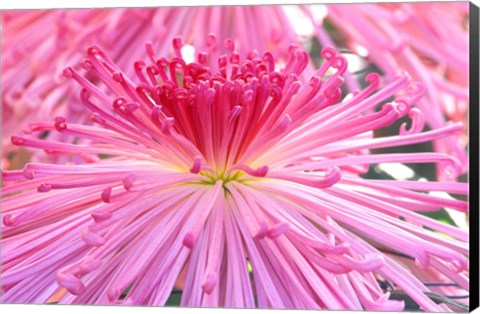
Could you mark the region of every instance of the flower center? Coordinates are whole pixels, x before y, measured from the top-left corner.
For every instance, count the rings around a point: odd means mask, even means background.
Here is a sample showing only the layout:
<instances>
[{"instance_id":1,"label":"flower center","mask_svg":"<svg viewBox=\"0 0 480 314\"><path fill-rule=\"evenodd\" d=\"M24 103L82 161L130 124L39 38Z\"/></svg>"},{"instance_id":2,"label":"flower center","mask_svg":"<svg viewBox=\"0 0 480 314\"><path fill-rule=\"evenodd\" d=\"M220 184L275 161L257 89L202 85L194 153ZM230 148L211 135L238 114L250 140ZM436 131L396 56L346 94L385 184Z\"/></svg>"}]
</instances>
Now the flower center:
<instances>
[{"instance_id":1,"label":"flower center","mask_svg":"<svg viewBox=\"0 0 480 314\"><path fill-rule=\"evenodd\" d=\"M206 171L202 171L199 173L206 177L205 178L205 179L200 181L202 184L213 185L219 180L223 182L223 186L225 187L229 182L233 181L242 182L241 178L245 173L246 172L240 170L227 172L224 170L215 172Z\"/></svg>"},{"instance_id":2,"label":"flower center","mask_svg":"<svg viewBox=\"0 0 480 314\"><path fill-rule=\"evenodd\" d=\"M203 162L201 156L196 156L194 159L193 166L188 170L192 173L202 175L204 178L199 181L203 184L213 185L217 183L218 181L222 181L224 186L232 181L243 182L250 177L265 177L268 172L268 166L265 165L255 169L243 164L237 164L228 168L224 167L216 167L214 168L207 164Z\"/></svg>"}]
</instances>

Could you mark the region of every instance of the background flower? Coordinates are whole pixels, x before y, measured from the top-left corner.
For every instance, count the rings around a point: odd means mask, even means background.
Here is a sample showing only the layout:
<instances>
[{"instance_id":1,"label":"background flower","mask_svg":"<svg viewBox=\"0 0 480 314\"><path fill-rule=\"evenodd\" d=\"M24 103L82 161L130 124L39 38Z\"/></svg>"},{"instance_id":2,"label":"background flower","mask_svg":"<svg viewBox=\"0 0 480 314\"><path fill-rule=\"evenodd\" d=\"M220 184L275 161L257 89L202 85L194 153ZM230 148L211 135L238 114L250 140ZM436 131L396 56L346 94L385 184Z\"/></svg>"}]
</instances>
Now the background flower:
<instances>
[{"instance_id":1,"label":"background flower","mask_svg":"<svg viewBox=\"0 0 480 314\"><path fill-rule=\"evenodd\" d=\"M325 20L317 22L317 32L319 40L323 45L337 42L376 65L384 74L388 81L403 71L409 73L414 80L421 81L425 88L425 96L416 105L425 113L426 125L433 130L452 121L462 121L467 126L469 95L468 91L469 64L468 60L469 40L468 22L469 2L451 2L413 3L374 3L368 4L328 5L328 13ZM433 142L434 150L452 154L462 161L466 172L468 165L466 149L468 141L466 129L456 136ZM324 30L326 23L331 23L336 30L337 38L329 37ZM439 175L444 173L440 170Z\"/></svg>"}]
</instances>

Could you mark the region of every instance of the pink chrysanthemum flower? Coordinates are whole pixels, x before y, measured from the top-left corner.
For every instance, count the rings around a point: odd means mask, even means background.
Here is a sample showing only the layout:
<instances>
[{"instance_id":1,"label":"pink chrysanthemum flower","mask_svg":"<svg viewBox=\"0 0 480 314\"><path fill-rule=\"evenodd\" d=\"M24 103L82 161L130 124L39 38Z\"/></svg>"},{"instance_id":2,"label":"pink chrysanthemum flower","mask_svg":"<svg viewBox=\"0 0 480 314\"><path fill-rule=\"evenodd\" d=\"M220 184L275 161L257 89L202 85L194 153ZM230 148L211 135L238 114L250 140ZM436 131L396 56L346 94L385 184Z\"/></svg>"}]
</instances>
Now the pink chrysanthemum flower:
<instances>
[{"instance_id":1,"label":"pink chrysanthemum flower","mask_svg":"<svg viewBox=\"0 0 480 314\"><path fill-rule=\"evenodd\" d=\"M309 62L308 53L291 46L288 62L278 71L271 53L260 55L251 52L245 60L235 51L232 42L227 42L228 53L218 58L218 67L206 67L210 55L199 52L196 62L188 63L181 57L179 40L175 39L175 58L157 58L148 44L150 62L135 62L136 77L128 78L97 45L88 49L88 57L81 63L88 71L87 77L70 67L63 72L82 86L81 98L95 125L73 124L64 117L28 125L28 132L57 132L75 139L69 143L19 136L12 136L13 145L42 149L51 154L85 156L90 163L73 165L30 163L23 170L3 171L2 216L2 302L42 303L54 299L60 303L164 305L175 287L181 290L181 306L401 310L405 301L393 300L392 295L402 293L428 312L458 310L460 303L444 302L446 290L440 289L440 302L431 298L429 285L421 280L435 278L438 285L453 283L458 291L468 292L468 233L420 214L444 208L467 212L467 201L431 194L436 191L467 195L466 183L375 180L361 178L373 163L443 163L452 176L462 168L457 159L441 153L369 154L370 149L408 145L450 136L462 130L460 122L422 133L422 113L413 106L422 95L404 74L381 89L378 74L368 76L369 87L342 101L340 88L347 61L328 47L321 53L326 60L306 84L297 79ZM375 138L372 132L390 125L405 115L412 116L412 125L395 136ZM110 89L107 94L90 82L95 76ZM404 94L390 102L385 101L398 93Z\"/></svg>"},{"instance_id":2,"label":"pink chrysanthemum flower","mask_svg":"<svg viewBox=\"0 0 480 314\"><path fill-rule=\"evenodd\" d=\"M3 158L15 148L8 140L11 135L20 132L23 125L30 121L44 120L53 114L67 116L71 122L84 123L87 117L82 114L81 102L71 90L72 85L65 83L61 73L66 63L77 67L83 56L81 52L93 43L101 45L116 63L129 75L134 75L134 69L130 67L131 61L147 57L142 43L149 40L157 44L153 47L161 56L167 56L172 48L160 43L171 42L176 35L185 38L190 50L206 47L212 58L216 59L223 42L226 38L236 38L241 54L256 48L261 51L272 50L279 57L286 54L291 43L299 43L299 39L294 31L281 6L225 6L215 7L99 9L40 10L2 11L2 128ZM214 32L217 36L206 36Z\"/></svg>"},{"instance_id":3,"label":"pink chrysanthemum flower","mask_svg":"<svg viewBox=\"0 0 480 314\"><path fill-rule=\"evenodd\" d=\"M425 89L425 96L416 105L424 112L429 112L425 117L426 123L432 130L444 126L449 120L467 122L467 116L469 96L468 88L469 66L468 56L469 42L468 20L469 12L469 2L443 2L387 4L378 3L366 4L328 5L327 20L336 26L352 51L364 56L383 71L387 81L393 78L403 71L408 72L414 80L422 81ZM465 172L468 165L466 147L468 141L466 131L455 137L448 137L433 143L435 151L452 154L462 162ZM323 44L331 45L333 42L317 20L316 26L318 37Z\"/></svg>"}]
</instances>

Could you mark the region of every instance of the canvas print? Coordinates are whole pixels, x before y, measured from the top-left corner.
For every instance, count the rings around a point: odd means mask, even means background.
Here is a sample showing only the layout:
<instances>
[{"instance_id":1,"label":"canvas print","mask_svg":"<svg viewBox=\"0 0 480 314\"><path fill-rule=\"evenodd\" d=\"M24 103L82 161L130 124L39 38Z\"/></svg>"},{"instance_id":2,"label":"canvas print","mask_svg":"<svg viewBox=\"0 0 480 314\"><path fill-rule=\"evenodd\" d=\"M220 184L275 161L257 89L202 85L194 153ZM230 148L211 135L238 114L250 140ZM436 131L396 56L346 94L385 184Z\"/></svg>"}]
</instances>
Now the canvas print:
<instances>
[{"instance_id":1,"label":"canvas print","mask_svg":"<svg viewBox=\"0 0 480 314\"><path fill-rule=\"evenodd\" d=\"M1 11L1 98L2 102L1 183L1 303L52 304L390 311L466 312L470 305L469 200L469 31L470 11L468 2L328 4L88 9L10 10Z\"/></svg>"}]
</instances>

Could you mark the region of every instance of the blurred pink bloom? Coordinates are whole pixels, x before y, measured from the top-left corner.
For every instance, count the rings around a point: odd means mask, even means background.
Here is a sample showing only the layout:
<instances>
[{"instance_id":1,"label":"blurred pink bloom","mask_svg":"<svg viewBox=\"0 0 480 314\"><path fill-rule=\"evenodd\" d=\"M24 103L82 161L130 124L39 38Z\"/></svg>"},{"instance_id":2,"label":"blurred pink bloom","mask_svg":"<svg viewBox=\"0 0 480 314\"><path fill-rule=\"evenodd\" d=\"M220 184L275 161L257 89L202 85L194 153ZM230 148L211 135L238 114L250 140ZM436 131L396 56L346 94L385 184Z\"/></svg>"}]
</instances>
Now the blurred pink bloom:
<instances>
[{"instance_id":1,"label":"blurred pink bloom","mask_svg":"<svg viewBox=\"0 0 480 314\"><path fill-rule=\"evenodd\" d=\"M369 149L400 146L439 139L462 131L461 123L453 123L423 133L422 113L412 105L420 99L419 87L403 74L379 90L379 75L368 75L369 86L342 102L340 88L347 65L346 59L327 47L322 52L325 61L306 84L297 80L310 62L307 53L292 46L286 65L278 71L272 54L248 53L246 58L235 52L232 41L226 41L227 53L207 67L208 53L199 53L194 63L187 63L181 55L181 40L174 39L174 58L158 58L147 42L149 62L135 62L135 76L129 77L97 46L90 47L82 66L88 71L84 76L70 66L63 73L82 86L81 98L95 125L70 122L65 116L28 125L31 134L48 131L73 138L68 142L38 139L34 136L13 136L11 142L17 146L43 149L49 154L84 156L86 164L68 165L29 163L21 170L2 172L7 185L2 191L2 302L42 303L60 297L59 303L164 305L177 283L182 289L181 306L398 310L403 310L404 302L392 300L379 283L385 281L407 294L426 311L455 311L454 305L437 304L424 293L430 291L415 274L441 272L446 280L468 291L468 233L420 214L445 208L467 212L468 202L426 193L436 191L466 195L467 183L373 180L361 178L373 163L442 163L452 176L462 168L457 159L441 153L369 154ZM413 117L411 129L401 128L400 135L374 139L372 131L389 126L405 115ZM92 80L109 87L103 93ZM391 103L384 101L400 93ZM380 111L372 110L382 103Z\"/></svg>"},{"instance_id":2,"label":"blurred pink bloom","mask_svg":"<svg viewBox=\"0 0 480 314\"><path fill-rule=\"evenodd\" d=\"M365 3L340 5L338 4L328 5L328 18L346 39L350 48L354 52L364 56L383 71L387 82L402 72L408 72L414 80L421 81L425 88L425 97L418 101L417 105L425 114L426 123L432 130L444 126L449 120L466 122L469 102L468 84L469 70L469 39L468 24L469 2L446 2L369 4ZM446 137L433 143L435 151L452 154L462 162L465 172L468 165L466 150L468 140L466 132L461 132L455 137ZM317 33L320 40L324 45L332 45L332 41L317 21Z\"/></svg>"},{"instance_id":3,"label":"blurred pink bloom","mask_svg":"<svg viewBox=\"0 0 480 314\"><path fill-rule=\"evenodd\" d=\"M272 50L276 57L288 56L288 45L300 42L281 6L221 6L215 7L101 9L92 9L9 11L2 12L2 138L4 158L14 148L8 140L11 135L19 132L28 121L45 119L53 115L65 115L73 122L84 123L87 117L71 84L65 83L61 73L65 64L79 65L83 56L82 52L93 44L100 44L123 71L130 75L135 73L132 61L146 57L144 46L145 41L149 40L155 43L154 49L166 57L171 51L171 47L164 42L170 43L175 36L182 36L192 48L206 47L213 61L217 59L219 49L226 38L235 38L241 54L253 49ZM213 32L216 36L206 36Z\"/></svg>"}]
</instances>

